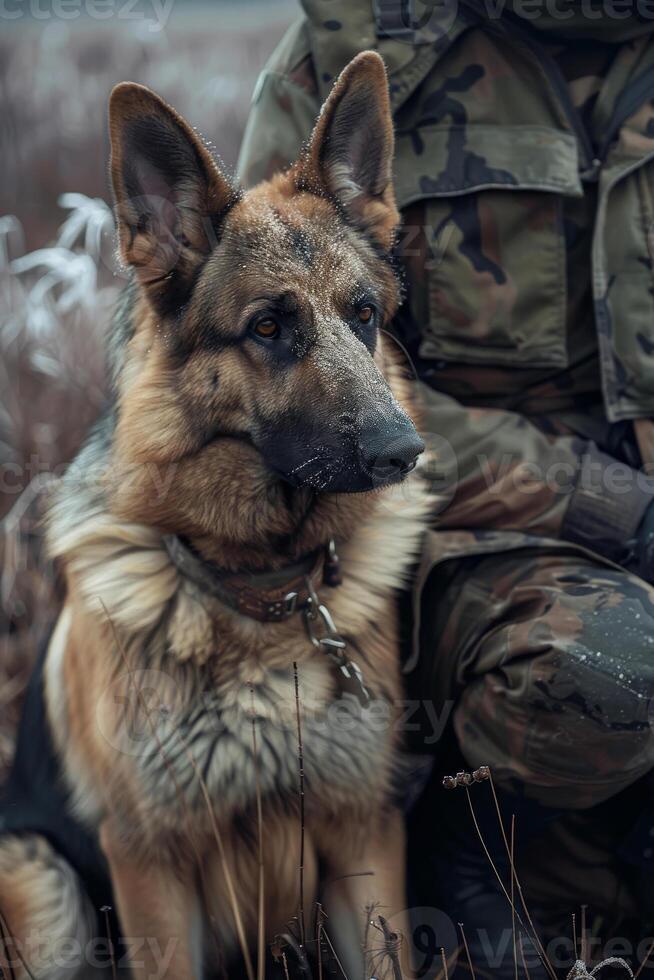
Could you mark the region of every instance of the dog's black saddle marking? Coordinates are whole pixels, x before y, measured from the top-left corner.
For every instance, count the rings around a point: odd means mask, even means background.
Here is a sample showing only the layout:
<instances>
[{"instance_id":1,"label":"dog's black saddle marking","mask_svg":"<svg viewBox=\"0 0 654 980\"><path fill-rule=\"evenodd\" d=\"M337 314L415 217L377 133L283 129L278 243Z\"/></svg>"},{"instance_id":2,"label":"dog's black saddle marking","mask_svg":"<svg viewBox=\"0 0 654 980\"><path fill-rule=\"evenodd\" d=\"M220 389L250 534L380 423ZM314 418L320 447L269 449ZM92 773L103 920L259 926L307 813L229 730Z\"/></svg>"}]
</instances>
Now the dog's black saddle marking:
<instances>
[{"instance_id":1,"label":"dog's black saddle marking","mask_svg":"<svg viewBox=\"0 0 654 980\"><path fill-rule=\"evenodd\" d=\"M104 906L111 906L110 925L112 933L118 935L111 884L107 865L96 838L71 814L70 795L64 783L60 764L55 752L45 710L43 683L44 666L47 650L47 642L40 654L29 683L20 724L14 761L7 784L0 793L0 835L33 833L42 835L55 851L63 857L80 877L82 886L97 912ZM104 913L99 923L104 929Z\"/></svg>"}]
</instances>

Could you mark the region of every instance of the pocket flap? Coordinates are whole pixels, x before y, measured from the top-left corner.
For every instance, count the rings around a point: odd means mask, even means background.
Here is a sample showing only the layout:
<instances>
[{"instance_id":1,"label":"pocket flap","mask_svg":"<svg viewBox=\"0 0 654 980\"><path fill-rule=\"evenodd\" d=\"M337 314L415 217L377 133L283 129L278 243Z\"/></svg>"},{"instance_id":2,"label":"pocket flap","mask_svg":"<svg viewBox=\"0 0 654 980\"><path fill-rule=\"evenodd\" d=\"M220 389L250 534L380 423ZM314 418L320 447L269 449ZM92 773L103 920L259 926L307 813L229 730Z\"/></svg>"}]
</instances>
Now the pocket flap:
<instances>
[{"instance_id":1,"label":"pocket flap","mask_svg":"<svg viewBox=\"0 0 654 980\"><path fill-rule=\"evenodd\" d=\"M582 197L583 191L579 175L577 143L572 134L541 126L442 126L438 125L396 131L397 149L395 161L395 188L400 209L416 200L433 196L454 196L484 189L535 190Z\"/></svg>"}]
</instances>

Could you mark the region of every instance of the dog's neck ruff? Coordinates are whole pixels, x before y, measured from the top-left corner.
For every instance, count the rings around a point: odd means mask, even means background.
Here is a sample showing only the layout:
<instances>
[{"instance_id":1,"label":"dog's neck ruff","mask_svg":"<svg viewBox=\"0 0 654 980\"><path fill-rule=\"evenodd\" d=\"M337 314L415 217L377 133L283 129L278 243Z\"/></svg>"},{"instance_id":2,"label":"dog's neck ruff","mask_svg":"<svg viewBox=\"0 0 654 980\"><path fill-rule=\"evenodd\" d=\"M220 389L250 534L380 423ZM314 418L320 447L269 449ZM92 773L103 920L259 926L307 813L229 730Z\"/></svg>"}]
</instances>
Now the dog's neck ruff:
<instances>
[{"instance_id":1,"label":"dog's neck ruff","mask_svg":"<svg viewBox=\"0 0 654 980\"><path fill-rule=\"evenodd\" d=\"M325 547L315 550L294 563L277 570L257 572L225 573L203 558L180 538L173 534L163 538L167 552L179 572L205 593L218 600L236 612L261 622L283 622L295 614L308 608L320 585L336 586L340 584L339 560L332 539Z\"/></svg>"},{"instance_id":2,"label":"dog's neck ruff","mask_svg":"<svg viewBox=\"0 0 654 980\"><path fill-rule=\"evenodd\" d=\"M280 569L253 573L224 574L212 563L203 559L177 536L171 535L163 538L167 551L178 570L204 592L241 614L262 622L283 622L299 612L303 614L309 640L316 649L330 658L337 670L337 677L342 691L354 694L365 708L371 699L363 682L362 670L346 656L347 642L339 633L328 609L320 600L317 590L321 585L335 586L341 584L340 564L333 539L324 547L312 552L296 562Z\"/></svg>"},{"instance_id":3,"label":"dog's neck ruff","mask_svg":"<svg viewBox=\"0 0 654 980\"><path fill-rule=\"evenodd\" d=\"M180 662L193 661L202 665L215 656L220 640L219 631L226 627L214 606L230 609L197 585L173 560L158 528L122 519L110 512L103 484L78 475L94 471L101 448L91 442L80 454L76 465L63 477L51 500L48 539L50 556L63 562L77 599L89 614L106 622L107 617L127 644L143 645L161 642L163 650ZM428 485L417 470L401 488L390 488L357 526L352 536L338 542L344 587L322 591L337 627L354 640L364 635L386 610L390 594L405 584L417 558L434 504ZM251 643L265 625L244 615L243 624ZM282 618L278 625L293 622Z\"/></svg>"}]
</instances>

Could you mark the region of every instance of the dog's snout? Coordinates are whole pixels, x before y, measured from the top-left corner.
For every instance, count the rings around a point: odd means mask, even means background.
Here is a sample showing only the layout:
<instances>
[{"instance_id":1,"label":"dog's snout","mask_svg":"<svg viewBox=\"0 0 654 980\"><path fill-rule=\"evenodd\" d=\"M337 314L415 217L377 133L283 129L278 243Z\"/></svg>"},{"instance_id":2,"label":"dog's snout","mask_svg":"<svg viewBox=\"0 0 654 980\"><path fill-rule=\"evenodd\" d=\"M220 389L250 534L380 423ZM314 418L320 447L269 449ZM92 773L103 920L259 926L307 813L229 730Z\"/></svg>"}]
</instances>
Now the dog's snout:
<instances>
[{"instance_id":1,"label":"dog's snout","mask_svg":"<svg viewBox=\"0 0 654 980\"><path fill-rule=\"evenodd\" d=\"M408 418L392 425L381 421L361 432L359 441L361 456L364 464L373 477L381 482L387 482L406 476L415 466L420 455L424 450L425 446L423 441Z\"/></svg>"}]
</instances>

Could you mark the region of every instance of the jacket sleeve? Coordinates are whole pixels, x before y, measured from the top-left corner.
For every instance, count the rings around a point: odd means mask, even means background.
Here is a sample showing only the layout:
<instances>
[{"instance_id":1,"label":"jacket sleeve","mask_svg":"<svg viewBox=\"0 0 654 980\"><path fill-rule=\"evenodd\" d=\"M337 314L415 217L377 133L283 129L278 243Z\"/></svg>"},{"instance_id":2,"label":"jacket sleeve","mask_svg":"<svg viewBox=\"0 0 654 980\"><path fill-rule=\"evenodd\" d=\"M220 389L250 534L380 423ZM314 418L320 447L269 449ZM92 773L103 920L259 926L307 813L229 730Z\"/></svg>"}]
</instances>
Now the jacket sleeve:
<instances>
[{"instance_id":1,"label":"jacket sleeve","mask_svg":"<svg viewBox=\"0 0 654 980\"><path fill-rule=\"evenodd\" d=\"M500 410L471 408L421 383L425 434L434 451L426 473L440 499L438 527L449 528L520 531L575 541L619 561L627 539L633 537L653 494L642 474L600 452L594 444L571 436L549 435L521 414ZM312 130L320 105L310 54L310 42L303 21L291 29L262 72L256 86L237 167L239 179L244 186L251 186L293 162Z\"/></svg>"},{"instance_id":2,"label":"jacket sleeve","mask_svg":"<svg viewBox=\"0 0 654 980\"><path fill-rule=\"evenodd\" d=\"M421 383L423 430L432 451L426 474L440 502L437 526L447 528L519 531L573 541L617 561L627 557L627 543L634 535L654 494L652 482L643 473L601 452L593 442L568 435L550 435L520 414L504 410L468 408L452 398Z\"/></svg>"}]
</instances>

